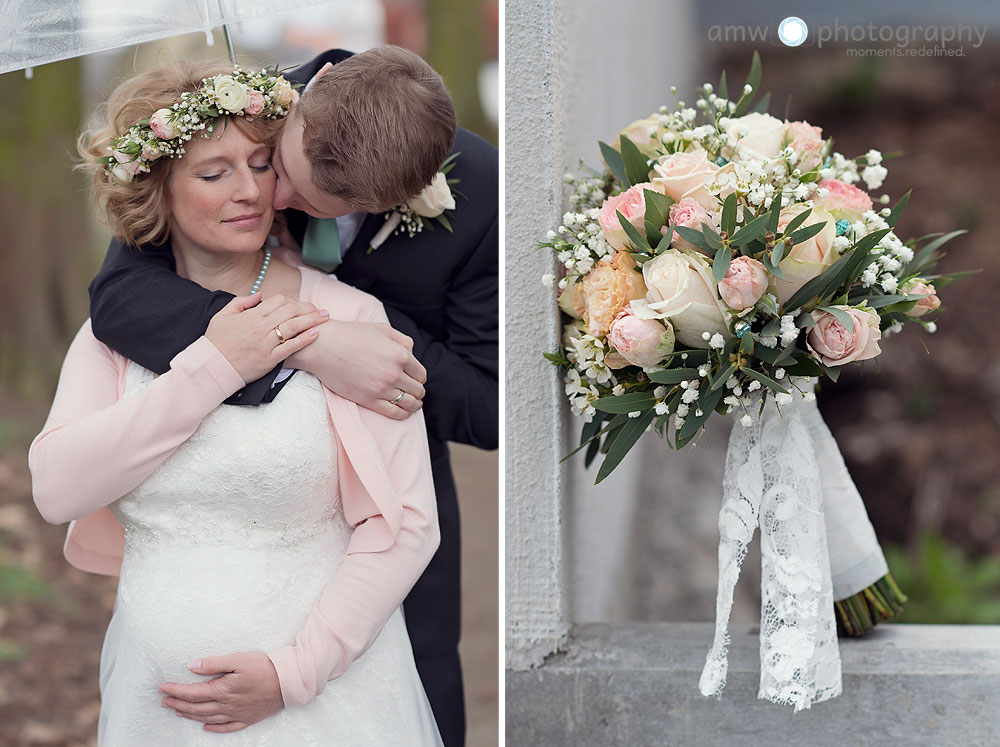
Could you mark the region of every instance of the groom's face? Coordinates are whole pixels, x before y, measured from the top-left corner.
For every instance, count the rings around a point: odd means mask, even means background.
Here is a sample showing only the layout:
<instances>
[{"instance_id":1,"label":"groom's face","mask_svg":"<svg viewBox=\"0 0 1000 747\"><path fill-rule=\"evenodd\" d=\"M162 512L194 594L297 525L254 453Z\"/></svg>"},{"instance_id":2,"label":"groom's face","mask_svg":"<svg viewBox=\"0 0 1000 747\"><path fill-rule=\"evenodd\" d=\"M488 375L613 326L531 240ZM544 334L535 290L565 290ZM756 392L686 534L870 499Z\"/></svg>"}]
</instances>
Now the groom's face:
<instances>
[{"instance_id":1,"label":"groom's face","mask_svg":"<svg viewBox=\"0 0 1000 747\"><path fill-rule=\"evenodd\" d=\"M302 143L303 121L293 106L274 151L271 161L278 179L273 200L274 209L279 210L288 208L298 210L318 218L335 218L355 212L354 208L342 198L322 191L313 183L311 165L304 152Z\"/></svg>"}]
</instances>

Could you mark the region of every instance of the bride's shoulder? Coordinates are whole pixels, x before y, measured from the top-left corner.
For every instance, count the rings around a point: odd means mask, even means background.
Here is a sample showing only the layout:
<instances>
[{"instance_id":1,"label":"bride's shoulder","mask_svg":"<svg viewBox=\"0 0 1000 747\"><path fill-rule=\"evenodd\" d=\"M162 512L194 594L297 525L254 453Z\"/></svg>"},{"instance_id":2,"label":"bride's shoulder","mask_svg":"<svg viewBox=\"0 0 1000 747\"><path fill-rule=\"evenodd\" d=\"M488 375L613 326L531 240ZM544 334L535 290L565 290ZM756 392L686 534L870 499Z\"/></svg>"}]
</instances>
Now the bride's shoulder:
<instances>
[{"instance_id":1,"label":"bride's shoulder","mask_svg":"<svg viewBox=\"0 0 1000 747\"><path fill-rule=\"evenodd\" d=\"M302 266L298 268L302 275L300 300L313 303L316 307L328 309L334 318L345 320L372 321L385 321L385 314L383 304L375 297L341 281L335 277L309 267Z\"/></svg>"}]
</instances>

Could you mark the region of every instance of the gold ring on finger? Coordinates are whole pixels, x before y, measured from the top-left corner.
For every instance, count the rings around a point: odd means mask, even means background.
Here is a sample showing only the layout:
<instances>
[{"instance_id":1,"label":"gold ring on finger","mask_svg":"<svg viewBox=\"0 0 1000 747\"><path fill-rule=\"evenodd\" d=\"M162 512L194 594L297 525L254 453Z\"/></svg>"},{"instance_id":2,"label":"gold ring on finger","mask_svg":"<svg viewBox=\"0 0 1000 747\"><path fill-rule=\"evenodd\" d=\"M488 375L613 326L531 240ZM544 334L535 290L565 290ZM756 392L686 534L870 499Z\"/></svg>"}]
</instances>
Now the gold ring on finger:
<instances>
[{"instance_id":1,"label":"gold ring on finger","mask_svg":"<svg viewBox=\"0 0 1000 747\"><path fill-rule=\"evenodd\" d=\"M399 393L393 400L389 400L391 404L396 405L402 400L405 394L406 393L401 389Z\"/></svg>"},{"instance_id":2,"label":"gold ring on finger","mask_svg":"<svg viewBox=\"0 0 1000 747\"><path fill-rule=\"evenodd\" d=\"M273 329L277 336L280 345L286 343L286 339L280 331L279 326L275 326Z\"/></svg>"}]
</instances>

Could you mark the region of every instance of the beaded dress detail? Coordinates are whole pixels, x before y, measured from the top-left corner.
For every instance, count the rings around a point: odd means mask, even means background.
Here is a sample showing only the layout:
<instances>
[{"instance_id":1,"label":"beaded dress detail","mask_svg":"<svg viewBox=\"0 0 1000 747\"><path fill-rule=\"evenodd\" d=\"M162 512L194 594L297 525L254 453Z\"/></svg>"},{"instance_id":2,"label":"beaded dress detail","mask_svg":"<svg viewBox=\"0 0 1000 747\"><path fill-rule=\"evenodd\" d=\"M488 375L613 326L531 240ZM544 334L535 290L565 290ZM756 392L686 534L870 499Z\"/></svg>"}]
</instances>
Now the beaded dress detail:
<instances>
[{"instance_id":1,"label":"beaded dress detail","mask_svg":"<svg viewBox=\"0 0 1000 747\"><path fill-rule=\"evenodd\" d=\"M160 706L162 682L191 683L211 679L191 672L186 663L202 657L248 651L272 651L293 642L344 557L352 530L344 518L338 491L335 440L322 388L315 376L299 371L272 403L251 407L221 405L203 420L198 430L137 487L110 506L125 531L125 550L115 608L102 648L100 680L102 697L99 745L248 747L252 745L440 745L441 741L415 667L401 609L395 610L371 648L306 706L288 708L241 731L225 734L204 732L202 723L176 716L173 710ZM126 374L126 397L145 388L155 376L132 362Z\"/></svg>"}]
</instances>

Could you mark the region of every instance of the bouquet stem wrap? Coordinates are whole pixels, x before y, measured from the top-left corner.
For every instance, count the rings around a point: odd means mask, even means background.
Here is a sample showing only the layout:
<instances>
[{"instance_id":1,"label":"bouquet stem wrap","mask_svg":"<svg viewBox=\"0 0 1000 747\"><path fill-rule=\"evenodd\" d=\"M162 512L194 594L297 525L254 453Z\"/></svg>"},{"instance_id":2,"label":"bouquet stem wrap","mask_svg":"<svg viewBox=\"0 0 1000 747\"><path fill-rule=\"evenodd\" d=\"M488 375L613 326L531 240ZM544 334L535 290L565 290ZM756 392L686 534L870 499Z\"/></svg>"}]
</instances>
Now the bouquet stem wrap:
<instances>
[{"instance_id":1,"label":"bouquet stem wrap","mask_svg":"<svg viewBox=\"0 0 1000 747\"><path fill-rule=\"evenodd\" d=\"M862 590L886 574L888 569L863 505L834 440L814 403L794 394L791 403L779 406L770 397L761 416L748 427L737 424L732 430L727 454L720 519L719 573L715 637L699 683L703 695L719 695L725 686L727 671L728 626L739 569L758 524L761 531L762 575L760 645L761 671L759 698L792 706L798 711L840 694L842 687L834 601ZM798 381L799 388L811 391L815 381Z\"/></svg>"}]
</instances>

